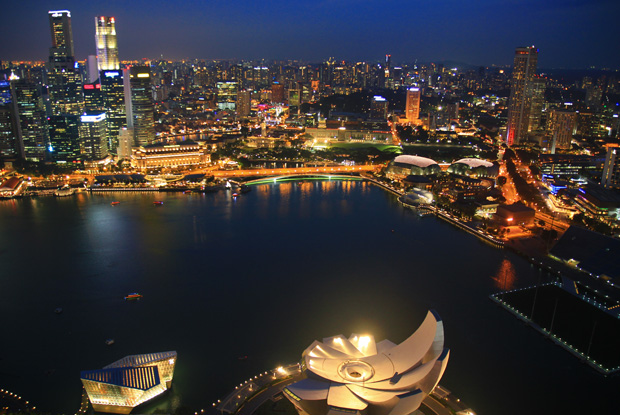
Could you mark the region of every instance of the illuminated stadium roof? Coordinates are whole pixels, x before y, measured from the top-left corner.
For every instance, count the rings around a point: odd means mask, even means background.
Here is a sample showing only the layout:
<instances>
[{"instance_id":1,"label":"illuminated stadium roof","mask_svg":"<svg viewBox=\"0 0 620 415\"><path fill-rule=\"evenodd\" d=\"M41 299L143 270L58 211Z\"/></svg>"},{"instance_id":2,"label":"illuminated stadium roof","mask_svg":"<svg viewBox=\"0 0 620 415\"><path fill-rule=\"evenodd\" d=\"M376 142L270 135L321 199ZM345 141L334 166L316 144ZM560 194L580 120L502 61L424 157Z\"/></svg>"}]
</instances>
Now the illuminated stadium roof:
<instances>
[{"instance_id":1,"label":"illuminated stadium roof","mask_svg":"<svg viewBox=\"0 0 620 415\"><path fill-rule=\"evenodd\" d=\"M462 163L460 164L465 164L472 168L482 167L486 167L489 168L494 166L495 165L491 162L485 160L474 158L464 158L454 162L453 164Z\"/></svg>"},{"instance_id":2,"label":"illuminated stadium roof","mask_svg":"<svg viewBox=\"0 0 620 415\"><path fill-rule=\"evenodd\" d=\"M349 339L341 335L323 339L323 342L314 341L302 354L304 371L306 378L290 385L284 389L285 396L303 413L314 415L334 415L342 413L358 414L366 410L374 415L409 415L419 407L423 400L437 385L446 367L450 351L443 348L444 336L442 321L436 313L430 311L418 330L398 346L387 339L377 343L372 335L361 335L353 334Z\"/></svg>"},{"instance_id":3,"label":"illuminated stadium roof","mask_svg":"<svg viewBox=\"0 0 620 415\"><path fill-rule=\"evenodd\" d=\"M394 162L408 164L413 165L424 168L432 165L437 164L433 159L418 156L408 155L398 155L394 160Z\"/></svg>"}]
</instances>

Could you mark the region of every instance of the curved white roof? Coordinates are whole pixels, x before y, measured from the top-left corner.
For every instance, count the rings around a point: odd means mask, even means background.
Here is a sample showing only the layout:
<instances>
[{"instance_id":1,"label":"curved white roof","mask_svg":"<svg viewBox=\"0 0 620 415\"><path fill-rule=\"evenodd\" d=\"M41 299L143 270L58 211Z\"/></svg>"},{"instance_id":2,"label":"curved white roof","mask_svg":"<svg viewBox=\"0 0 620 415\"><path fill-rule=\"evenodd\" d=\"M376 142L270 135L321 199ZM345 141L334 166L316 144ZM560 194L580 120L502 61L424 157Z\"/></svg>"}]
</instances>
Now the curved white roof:
<instances>
[{"instance_id":1,"label":"curved white roof","mask_svg":"<svg viewBox=\"0 0 620 415\"><path fill-rule=\"evenodd\" d=\"M347 338L341 335L328 338L324 338L322 342L315 341L304 351L303 356L306 370L315 376L295 383L285 388L285 394L291 395L303 406L303 401L316 401L325 400L327 405L356 411L360 411L371 405L380 405L384 408L389 400L391 409L389 415L408 415L416 410L425 396L433 390L442 376L448 361L449 351L443 348L444 337L442 320L433 312L428 312L424 322L408 339L398 345L386 340L376 343L373 336L354 334Z\"/></svg>"},{"instance_id":2,"label":"curved white roof","mask_svg":"<svg viewBox=\"0 0 620 415\"><path fill-rule=\"evenodd\" d=\"M393 161L399 163L404 163L413 165L424 168L438 163L433 160L428 158L418 156L408 155L398 155Z\"/></svg>"},{"instance_id":3,"label":"curved white roof","mask_svg":"<svg viewBox=\"0 0 620 415\"><path fill-rule=\"evenodd\" d=\"M486 167L488 168L493 166L493 163L488 161L474 158L464 158L454 162L453 164L462 163L460 164L465 164L472 168L481 167Z\"/></svg>"}]
</instances>

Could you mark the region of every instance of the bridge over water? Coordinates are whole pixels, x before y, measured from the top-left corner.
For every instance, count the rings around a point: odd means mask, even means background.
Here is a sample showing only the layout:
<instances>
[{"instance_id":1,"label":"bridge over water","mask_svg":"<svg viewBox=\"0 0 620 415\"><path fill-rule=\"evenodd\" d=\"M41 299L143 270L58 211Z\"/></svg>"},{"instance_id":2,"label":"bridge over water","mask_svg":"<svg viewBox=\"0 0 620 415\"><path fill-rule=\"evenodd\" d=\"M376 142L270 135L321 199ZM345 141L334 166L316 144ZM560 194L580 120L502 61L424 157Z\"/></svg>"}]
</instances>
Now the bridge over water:
<instances>
[{"instance_id":1,"label":"bridge over water","mask_svg":"<svg viewBox=\"0 0 620 415\"><path fill-rule=\"evenodd\" d=\"M320 174L328 175L332 175L352 173L359 173L378 170L384 165L360 165L358 166L335 166L313 167L285 168L261 169L233 170L217 170L208 172L208 174L218 177L227 178L262 176L280 176Z\"/></svg>"}]
</instances>

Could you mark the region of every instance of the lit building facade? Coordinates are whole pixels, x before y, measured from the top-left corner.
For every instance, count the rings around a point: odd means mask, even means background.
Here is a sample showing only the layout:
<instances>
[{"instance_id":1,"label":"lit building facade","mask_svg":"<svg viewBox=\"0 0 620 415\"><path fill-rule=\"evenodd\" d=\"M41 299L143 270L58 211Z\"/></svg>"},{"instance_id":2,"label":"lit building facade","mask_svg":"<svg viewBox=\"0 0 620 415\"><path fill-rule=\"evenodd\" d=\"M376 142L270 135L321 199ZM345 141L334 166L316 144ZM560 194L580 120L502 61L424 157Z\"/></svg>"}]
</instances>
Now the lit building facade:
<instances>
[{"instance_id":1,"label":"lit building facade","mask_svg":"<svg viewBox=\"0 0 620 415\"><path fill-rule=\"evenodd\" d=\"M508 116L506 135L506 142L508 146L519 144L526 141L529 128L531 108L532 107L533 85L536 73L538 54L538 50L534 46L517 48L514 60L510 95L509 99Z\"/></svg>"},{"instance_id":2,"label":"lit building facade","mask_svg":"<svg viewBox=\"0 0 620 415\"><path fill-rule=\"evenodd\" d=\"M238 83L230 81L225 81L221 82L217 82L216 86L217 90L217 105L219 109L223 110L227 110L234 111L236 108L237 97L238 91Z\"/></svg>"},{"instance_id":3,"label":"lit building facade","mask_svg":"<svg viewBox=\"0 0 620 415\"><path fill-rule=\"evenodd\" d=\"M48 141L47 120L40 89L37 85L24 80L12 81L13 92L17 108L24 152L24 156L27 160L36 161L45 161L47 148Z\"/></svg>"},{"instance_id":4,"label":"lit building facade","mask_svg":"<svg viewBox=\"0 0 620 415\"><path fill-rule=\"evenodd\" d=\"M80 151L85 160L99 160L107 157L109 153L108 148L107 125L105 112L86 113L80 117L79 135L80 137Z\"/></svg>"},{"instance_id":5,"label":"lit building facade","mask_svg":"<svg viewBox=\"0 0 620 415\"><path fill-rule=\"evenodd\" d=\"M94 82L83 85L84 104L84 109L89 112L96 111L104 111L104 104L103 95L101 89L101 84L98 82Z\"/></svg>"},{"instance_id":6,"label":"lit building facade","mask_svg":"<svg viewBox=\"0 0 620 415\"><path fill-rule=\"evenodd\" d=\"M370 108L370 118L376 120L387 120L388 107L389 103L384 97L380 96L375 96L371 99Z\"/></svg>"},{"instance_id":7,"label":"lit building facade","mask_svg":"<svg viewBox=\"0 0 620 415\"><path fill-rule=\"evenodd\" d=\"M243 90L238 93L237 98L237 116L240 118L244 118L249 116L251 111L251 91L247 90Z\"/></svg>"},{"instance_id":8,"label":"lit building facade","mask_svg":"<svg viewBox=\"0 0 620 415\"><path fill-rule=\"evenodd\" d=\"M437 162L431 159L423 157L410 155L400 155L390 162L385 172L387 178L395 180L401 180L411 175L418 176L424 176L435 175L441 173L441 168Z\"/></svg>"},{"instance_id":9,"label":"lit building facade","mask_svg":"<svg viewBox=\"0 0 620 415\"><path fill-rule=\"evenodd\" d=\"M152 92L150 68L147 66L135 66L130 68L129 74L130 78L132 113L132 118L134 133L134 143L138 146L142 146L150 144L155 139L154 120L154 106Z\"/></svg>"},{"instance_id":10,"label":"lit building facade","mask_svg":"<svg viewBox=\"0 0 620 415\"><path fill-rule=\"evenodd\" d=\"M133 408L161 394L170 388L173 378L177 355L175 351L128 356L109 365L99 370L81 371L81 380L95 411L120 414L129 414Z\"/></svg>"},{"instance_id":11,"label":"lit building facade","mask_svg":"<svg viewBox=\"0 0 620 415\"><path fill-rule=\"evenodd\" d=\"M551 154L555 153L556 149L571 149L571 141L573 136L576 132L578 113L574 111L556 110L551 111L548 123L549 134L552 136L550 140L551 144Z\"/></svg>"},{"instance_id":12,"label":"lit building facade","mask_svg":"<svg viewBox=\"0 0 620 415\"><path fill-rule=\"evenodd\" d=\"M68 9L48 12L50 24L52 41L52 47L50 48L47 78L52 114L57 115L65 114L80 115L83 109L82 77L76 66L72 34L71 15Z\"/></svg>"},{"instance_id":13,"label":"lit building facade","mask_svg":"<svg viewBox=\"0 0 620 415\"><path fill-rule=\"evenodd\" d=\"M399 345L387 340L376 343L373 336L352 334L349 338L340 335L313 342L303 353L301 365L305 378L284 388L284 396L291 401L301 415L408 415L414 413L421 406L424 399L435 389L445 370L449 357L449 350L444 348L444 331L442 321L435 312L429 312L419 328L407 339Z\"/></svg>"},{"instance_id":14,"label":"lit building facade","mask_svg":"<svg viewBox=\"0 0 620 415\"><path fill-rule=\"evenodd\" d=\"M421 92L420 88L415 87L407 88L406 103L405 114L408 122L416 124L419 123L420 108Z\"/></svg>"},{"instance_id":15,"label":"lit building facade","mask_svg":"<svg viewBox=\"0 0 620 415\"><path fill-rule=\"evenodd\" d=\"M0 81L0 159L13 159L23 157L23 143L21 137L21 132L17 109L10 82L8 81Z\"/></svg>"},{"instance_id":16,"label":"lit building facade","mask_svg":"<svg viewBox=\"0 0 620 415\"><path fill-rule=\"evenodd\" d=\"M52 42L52 46L50 49L50 66L54 69L67 70L74 69L74 48L72 35L71 18L71 13L67 10L48 11Z\"/></svg>"},{"instance_id":17,"label":"lit building facade","mask_svg":"<svg viewBox=\"0 0 620 415\"><path fill-rule=\"evenodd\" d=\"M117 154L117 149L119 145L119 135L121 130L127 127L127 117L126 110L123 71L117 70L105 70L100 72L100 77L101 91L103 98L103 106L106 113L106 118L108 126L109 149L112 154Z\"/></svg>"},{"instance_id":18,"label":"lit building facade","mask_svg":"<svg viewBox=\"0 0 620 415\"><path fill-rule=\"evenodd\" d=\"M95 16L97 57L99 71L110 70L119 70L119 65L116 30L115 27L115 17Z\"/></svg>"},{"instance_id":19,"label":"lit building facade","mask_svg":"<svg viewBox=\"0 0 620 415\"><path fill-rule=\"evenodd\" d=\"M204 166L210 162L210 154L206 145L202 143L193 143L189 144L181 143L180 144L143 146L132 149L132 166L137 169L141 170L167 168L173 169L178 168L186 168L190 166Z\"/></svg>"},{"instance_id":20,"label":"lit building facade","mask_svg":"<svg viewBox=\"0 0 620 415\"><path fill-rule=\"evenodd\" d=\"M51 159L59 164L74 163L80 162L82 158L80 146L80 116L74 115L61 115L59 116L53 116L48 119L50 145L49 147Z\"/></svg>"},{"instance_id":21,"label":"lit building facade","mask_svg":"<svg viewBox=\"0 0 620 415\"><path fill-rule=\"evenodd\" d=\"M601 185L606 188L616 188L620 187L620 159L618 155L620 147L617 143L611 143L606 145L607 151L601 181Z\"/></svg>"}]
</instances>

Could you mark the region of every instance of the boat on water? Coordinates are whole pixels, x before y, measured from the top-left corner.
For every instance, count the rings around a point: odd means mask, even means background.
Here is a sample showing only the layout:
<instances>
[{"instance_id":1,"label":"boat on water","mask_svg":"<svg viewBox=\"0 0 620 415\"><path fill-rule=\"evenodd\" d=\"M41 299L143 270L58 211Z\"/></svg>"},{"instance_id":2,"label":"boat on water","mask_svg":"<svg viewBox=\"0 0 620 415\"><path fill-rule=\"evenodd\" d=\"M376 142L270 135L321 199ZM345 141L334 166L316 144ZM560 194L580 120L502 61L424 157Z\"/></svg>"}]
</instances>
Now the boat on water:
<instances>
[{"instance_id":1,"label":"boat on water","mask_svg":"<svg viewBox=\"0 0 620 415\"><path fill-rule=\"evenodd\" d=\"M105 340L105 344L109 346L113 345L115 342L115 340L110 338Z\"/></svg>"},{"instance_id":2,"label":"boat on water","mask_svg":"<svg viewBox=\"0 0 620 415\"><path fill-rule=\"evenodd\" d=\"M154 200L153 205L160 206L164 204L164 202L162 201L155 201Z\"/></svg>"},{"instance_id":3,"label":"boat on water","mask_svg":"<svg viewBox=\"0 0 620 415\"><path fill-rule=\"evenodd\" d=\"M182 193L184 194L188 194L192 193L192 190L188 190L190 189L186 190Z\"/></svg>"},{"instance_id":4,"label":"boat on water","mask_svg":"<svg viewBox=\"0 0 620 415\"><path fill-rule=\"evenodd\" d=\"M131 293L126 296L125 295L125 300L138 300L142 298L144 296L138 293Z\"/></svg>"},{"instance_id":5,"label":"boat on water","mask_svg":"<svg viewBox=\"0 0 620 415\"><path fill-rule=\"evenodd\" d=\"M117 206L116 205L120 204L120 201L115 201L111 202L112 207L113 206Z\"/></svg>"},{"instance_id":6,"label":"boat on water","mask_svg":"<svg viewBox=\"0 0 620 415\"><path fill-rule=\"evenodd\" d=\"M233 193L232 196L232 198L237 198L239 195L237 193Z\"/></svg>"}]
</instances>

